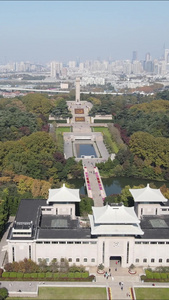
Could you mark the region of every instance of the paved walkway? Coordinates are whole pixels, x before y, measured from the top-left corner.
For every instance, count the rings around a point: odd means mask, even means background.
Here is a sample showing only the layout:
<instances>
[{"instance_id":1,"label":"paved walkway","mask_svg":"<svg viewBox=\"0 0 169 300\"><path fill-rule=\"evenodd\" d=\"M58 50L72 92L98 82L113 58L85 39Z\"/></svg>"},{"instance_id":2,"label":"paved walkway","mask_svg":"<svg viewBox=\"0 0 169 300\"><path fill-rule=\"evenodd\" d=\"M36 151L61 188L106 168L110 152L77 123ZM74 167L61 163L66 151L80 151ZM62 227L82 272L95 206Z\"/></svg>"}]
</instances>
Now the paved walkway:
<instances>
[{"instance_id":1,"label":"paved walkway","mask_svg":"<svg viewBox=\"0 0 169 300\"><path fill-rule=\"evenodd\" d=\"M95 165L92 160L92 159L88 160L83 160L84 165L87 169L88 171L88 175L91 189L92 193L92 195L94 202L94 206L98 207L103 206L103 201L106 195L104 189L101 179L100 179L102 186L103 190L101 191L99 187L98 182L95 171L94 167Z\"/></svg>"},{"instance_id":2,"label":"paved walkway","mask_svg":"<svg viewBox=\"0 0 169 300\"><path fill-rule=\"evenodd\" d=\"M97 178L94 167L95 167L95 163L102 162L106 161L110 155L109 154L104 144L102 134L98 132L92 132L91 128L90 119L88 113L92 106L91 102L81 101L79 104L74 101L68 101L67 103L71 112L73 117L71 123L73 131L74 132L64 133L64 148L65 158L76 156L76 150L73 144L75 138L80 140L81 138L84 143L83 137L84 135L84 139L89 136L92 141L96 140L97 145L95 150L97 154L98 158L92 158L88 157L84 158L76 158L76 160L82 160L83 166L87 167L88 176L91 190L87 190L88 192L88 196L93 198L94 202L94 206L103 206L103 201L106 195L98 170L98 175L101 185L100 189ZM75 117L84 117L84 122L76 122ZM77 114L76 109L82 110L83 114Z\"/></svg>"},{"instance_id":3,"label":"paved walkway","mask_svg":"<svg viewBox=\"0 0 169 300\"><path fill-rule=\"evenodd\" d=\"M131 296L131 288L138 287L147 287L154 288L158 287L165 288L169 288L169 283L155 283L155 287L151 285L153 284L152 283L148 283L124 281L121 280L120 282L123 282L123 289L121 289L121 284L120 286L119 282L115 281L110 278L107 279L103 277L105 279L99 282L31 282L25 281L27 282L19 281L16 282L12 281L1 281L0 284L1 287L5 287L8 289L9 295L9 296L32 297L37 295L38 289L40 287L48 286L49 287L88 287L86 288L95 287L103 287L107 288L110 287L111 289L112 299L116 300L117 299L125 300L126 299L132 299Z\"/></svg>"}]
</instances>

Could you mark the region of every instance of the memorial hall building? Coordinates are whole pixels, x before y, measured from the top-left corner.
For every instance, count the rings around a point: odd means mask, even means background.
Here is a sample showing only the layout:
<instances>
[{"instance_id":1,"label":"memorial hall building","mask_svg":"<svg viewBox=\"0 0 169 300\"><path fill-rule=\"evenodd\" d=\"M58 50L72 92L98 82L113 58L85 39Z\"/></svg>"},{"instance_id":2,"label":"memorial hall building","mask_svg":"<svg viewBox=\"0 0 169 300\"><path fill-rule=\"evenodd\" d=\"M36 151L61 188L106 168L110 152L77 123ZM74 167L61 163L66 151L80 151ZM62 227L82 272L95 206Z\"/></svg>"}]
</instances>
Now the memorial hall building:
<instances>
[{"instance_id":1,"label":"memorial hall building","mask_svg":"<svg viewBox=\"0 0 169 300\"><path fill-rule=\"evenodd\" d=\"M28 258L38 263L39 259L46 259L48 264L54 257L59 261L66 258L70 264L89 266L97 266L101 263L106 267L111 267L114 260L119 260L122 267L129 267L132 263L136 266L154 267L159 266L169 266L169 205L168 201L162 194L159 189L152 189L148 184L146 188L134 189L129 189L134 201L134 207L126 207L122 204L107 205L100 207L92 207L93 214L89 215L89 220L85 221L80 217L76 216L76 207L80 201L79 189L69 189L64 184L62 188L56 189L50 189L48 199L25 199L21 200L15 220L10 230L7 238L8 246L8 258L9 262L18 261Z\"/></svg>"}]
</instances>

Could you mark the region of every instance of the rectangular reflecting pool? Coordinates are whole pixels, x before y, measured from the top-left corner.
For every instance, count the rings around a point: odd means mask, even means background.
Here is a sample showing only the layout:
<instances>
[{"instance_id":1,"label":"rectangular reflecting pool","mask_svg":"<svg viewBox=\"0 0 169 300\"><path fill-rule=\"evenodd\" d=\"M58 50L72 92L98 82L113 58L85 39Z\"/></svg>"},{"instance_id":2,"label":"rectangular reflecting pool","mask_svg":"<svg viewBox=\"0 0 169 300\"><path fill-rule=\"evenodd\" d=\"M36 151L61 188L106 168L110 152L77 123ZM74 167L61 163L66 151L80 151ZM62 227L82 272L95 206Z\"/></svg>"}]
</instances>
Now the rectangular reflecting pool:
<instances>
[{"instance_id":1,"label":"rectangular reflecting pool","mask_svg":"<svg viewBox=\"0 0 169 300\"><path fill-rule=\"evenodd\" d=\"M92 156L97 157L93 144L75 144L75 145L77 156L79 159L82 156Z\"/></svg>"}]
</instances>

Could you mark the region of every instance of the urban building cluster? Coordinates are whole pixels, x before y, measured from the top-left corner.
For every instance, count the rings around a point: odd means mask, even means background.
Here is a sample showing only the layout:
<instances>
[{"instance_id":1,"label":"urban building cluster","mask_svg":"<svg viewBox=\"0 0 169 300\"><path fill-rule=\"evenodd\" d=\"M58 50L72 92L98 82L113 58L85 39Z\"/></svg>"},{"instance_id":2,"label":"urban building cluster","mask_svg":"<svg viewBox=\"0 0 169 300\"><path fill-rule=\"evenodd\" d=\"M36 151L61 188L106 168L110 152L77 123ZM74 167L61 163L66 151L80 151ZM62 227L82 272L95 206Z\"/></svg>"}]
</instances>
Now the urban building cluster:
<instances>
[{"instance_id":1,"label":"urban building cluster","mask_svg":"<svg viewBox=\"0 0 169 300\"><path fill-rule=\"evenodd\" d=\"M158 59L152 59L150 53L147 53L144 60L139 60L137 51L133 51L131 60L117 60L113 61L112 59L106 60L102 60L98 59L89 61L89 60L83 62L79 61L69 61L65 63L57 61L52 61L45 65L35 64L27 62L0 64L0 79L9 79L9 75L15 75L15 79L20 80L19 86L23 79L22 75L27 72L33 76L38 75L43 75L43 83L48 84L60 82L60 88L65 90L70 88L77 77L81 78L81 86L84 91L86 86L96 86L105 87L105 91L110 90L117 92L123 89L134 89L138 87L142 87L151 85L154 82L164 83L164 87L169 85L169 49L164 49L164 54L162 58Z\"/></svg>"},{"instance_id":2,"label":"urban building cluster","mask_svg":"<svg viewBox=\"0 0 169 300\"><path fill-rule=\"evenodd\" d=\"M132 74L136 74L136 75L144 73L163 75L167 74L169 71L169 49L165 49L163 58L159 59L152 59L150 53L145 54L145 60L142 61L138 60L138 56L137 51L133 51L133 55L132 60L125 60L121 61L119 60L115 61L109 60L110 61L104 60L102 61L98 60L81 62L77 63L76 61L69 61L66 67L62 63L54 61L51 62L51 77L64 76L70 76L75 70L84 74L90 72L107 72L111 74L116 74L123 73L128 75ZM105 84L104 83L99 84Z\"/></svg>"}]
</instances>

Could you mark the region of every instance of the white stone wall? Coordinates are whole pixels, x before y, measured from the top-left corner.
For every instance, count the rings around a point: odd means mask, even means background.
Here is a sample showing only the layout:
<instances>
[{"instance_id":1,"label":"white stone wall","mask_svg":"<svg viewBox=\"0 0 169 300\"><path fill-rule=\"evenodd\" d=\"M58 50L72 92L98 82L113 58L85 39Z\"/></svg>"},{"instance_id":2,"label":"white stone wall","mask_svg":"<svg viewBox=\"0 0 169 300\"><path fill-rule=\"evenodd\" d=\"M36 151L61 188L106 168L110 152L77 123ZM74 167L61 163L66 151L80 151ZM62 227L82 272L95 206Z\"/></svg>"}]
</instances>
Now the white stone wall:
<instances>
[{"instance_id":1,"label":"white stone wall","mask_svg":"<svg viewBox=\"0 0 169 300\"><path fill-rule=\"evenodd\" d=\"M18 241L12 242L10 241L8 244L8 258L9 262L13 262L13 247L14 249L14 260L17 261L23 260L25 258L29 258L29 246L31 246L31 258L32 260L34 256L35 246L34 248L34 243L29 241L29 242L23 240L22 242Z\"/></svg>"},{"instance_id":2,"label":"white stone wall","mask_svg":"<svg viewBox=\"0 0 169 300\"><path fill-rule=\"evenodd\" d=\"M139 203L137 207L138 218L140 219L142 215L159 215L161 212L161 205L158 203L153 204L145 203Z\"/></svg>"},{"instance_id":3,"label":"white stone wall","mask_svg":"<svg viewBox=\"0 0 169 300\"><path fill-rule=\"evenodd\" d=\"M51 206L42 206L42 215L69 215L73 218L76 218L75 213L75 204L73 203L68 203L64 204L66 203L61 204L57 203L59 204L54 204Z\"/></svg>"},{"instance_id":4,"label":"white stone wall","mask_svg":"<svg viewBox=\"0 0 169 300\"><path fill-rule=\"evenodd\" d=\"M148 266L152 267L161 266L169 266L169 243L168 245L169 241L167 242L164 240L151 240L151 242L147 240L143 240L139 242L142 244L135 244L133 250L134 255L134 259L133 264L137 266L143 266L147 267ZM154 259L154 262L151 261L151 259ZM162 262L159 261L159 259L162 259ZM153 242L156 244L151 244ZM146 259L148 261L143 261ZM138 260L139 258L139 261L135 261ZM160 244L163 243L165 244ZM167 261L168 258L168 263Z\"/></svg>"},{"instance_id":5,"label":"white stone wall","mask_svg":"<svg viewBox=\"0 0 169 300\"><path fill-rule=\"evenodd\" d=\"M139 266L149 267L164 266L169 266L169 241L161 240L151 240L151 242L147 240L140 240L135 241L134 237L101 237L97 239L73 240L66 241L64 239L56 241L44 241L40 244L33 241L32 242L22 241L15 242L9 241L8 246L8 252L9 262L13 262L13 252L12 248L14 248L15 261L19 261L29 257L30 252L28 247L31 246L31 260L38 262L38 258L45 258L49 262L56 257L59 262L62 257L73 260L69 264L74 264L88 266L97 266L102 262L106 268L110 267L110 257L117 256L121 257L121 267L128 267L132 264ZM129 243L128 262L127 261L127 243ZM104 258L103 255L103 242L104 244ZM154 262L150 261L154 258ZM70 242L74 242L71 245Z\"/></svg>"},{"instance_id":6,"label":"white stone wall","mask_svg":"<svg viewBox=\"0 0 169 300\"><path fill-rule=\"evenodd\" d=\"M121 258L121 266L123 267L127 267L131 265L132 262L133 264L133 251L134 241L134 237L128 237L130 238L124 237L109 237L101 238L101 236L98 240L98 264L101 263L102 263L106 266L104 267L109 267L110 265L110 257L116 256L120 256ZM129 242L128 263L127 260L127 242ZM103 241L105 244L104 249L105 247L104 262L103 260Z\"/></svg>"},{"instance_id":7,"label":"white stone wall","mask_svg":"<svg viewBox=\"0 0 169 300\"><path fill-rule=\"evenodd\" d=\"M45 258L49 263L53 258L57 258L58 262L62 258L72 259L72 263L71 261L69 265L74 264L88 266L93 266L97 265L97 242L93 240L83 240L79 245L75 243L80 241L74 239L73 244L69 244L64 240L59 240L57 244L51 242L53 241L46 241L41 244L37 244L36 242L31 243L21 242L17 243L9 242L8 247L9 258L9 262L13 261L12 253L12 249L14 246L15 256L15 261L23 260L25 258L29 258L29 245L31 245L31 249L32 251L31 256L32 260L38 263L38 258ZM45 242L50 242L46 244ZM66 244L61 244L64 243Z\"/></svg>"}]
</instances>

